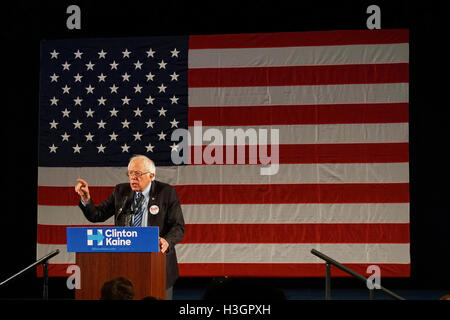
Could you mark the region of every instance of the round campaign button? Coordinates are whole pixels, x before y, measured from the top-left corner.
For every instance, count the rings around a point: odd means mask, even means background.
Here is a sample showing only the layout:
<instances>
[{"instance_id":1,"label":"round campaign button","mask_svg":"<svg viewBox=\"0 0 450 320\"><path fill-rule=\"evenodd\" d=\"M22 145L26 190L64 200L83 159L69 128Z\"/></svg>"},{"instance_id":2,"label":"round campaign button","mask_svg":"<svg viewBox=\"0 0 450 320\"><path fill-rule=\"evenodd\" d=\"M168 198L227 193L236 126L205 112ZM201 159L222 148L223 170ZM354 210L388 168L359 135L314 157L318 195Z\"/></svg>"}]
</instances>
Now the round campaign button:
<instances>
[{"instance_id":1,"label":"round campaign button","mask_svg":"<svg viewBox=\"0 0 450 320\"><path fill-rule=\"evenodd\" d=\"M159 207L157 205L153 205L149 208L149 212L154 215L158 214L159 211Z\"/></svg>"}]
</instances>

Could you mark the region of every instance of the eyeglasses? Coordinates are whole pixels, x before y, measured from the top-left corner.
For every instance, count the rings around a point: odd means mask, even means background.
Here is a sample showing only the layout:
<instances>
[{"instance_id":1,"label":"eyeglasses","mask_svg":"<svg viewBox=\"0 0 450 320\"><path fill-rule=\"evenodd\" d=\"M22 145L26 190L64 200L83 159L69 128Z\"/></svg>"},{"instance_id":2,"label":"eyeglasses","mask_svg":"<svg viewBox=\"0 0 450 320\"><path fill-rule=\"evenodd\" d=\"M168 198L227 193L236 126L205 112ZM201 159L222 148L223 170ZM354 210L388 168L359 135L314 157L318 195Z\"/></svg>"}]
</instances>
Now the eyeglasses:
<instances>
[{"instance_id":1,"label":"eyeglasses","mask_svg":"<svg viewBox=\"0 0 450 320\"><path fill-rule=\"evenodd\" d=\"M127 171L126 174L128 177L132 177L139 178L143 175L150 173L150 170L149 172L145 172L143 173L139 171Z\"/></svg>"}]
</instances>

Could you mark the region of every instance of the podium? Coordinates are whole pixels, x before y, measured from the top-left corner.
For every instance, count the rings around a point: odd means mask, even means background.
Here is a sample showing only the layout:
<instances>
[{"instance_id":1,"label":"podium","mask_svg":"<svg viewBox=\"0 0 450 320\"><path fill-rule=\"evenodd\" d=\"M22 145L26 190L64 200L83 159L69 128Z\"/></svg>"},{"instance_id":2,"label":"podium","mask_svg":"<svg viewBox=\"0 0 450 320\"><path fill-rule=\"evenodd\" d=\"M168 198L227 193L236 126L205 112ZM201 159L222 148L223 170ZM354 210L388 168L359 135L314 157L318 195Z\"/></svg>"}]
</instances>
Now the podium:
<instances>
[{"instance_id":1,"label":"podium","mask_svg":"<svg viewBox=\"0 0 450 320\"><path fill-rule=\"evenodd\" d=\"M160 299L165 299L166 289L166 259L165 254L159 252L159 236L157 227L144 227L140 228L124 227L82 227L78 228L67 228L67 252L76 252L76 264L80 269L81 289L76 289L75 296L76 300L99 300L103 283L118 277L125 277L133 284L135 295L134 299L138 300L150 296Z\"/></svg>"}]
</instances>

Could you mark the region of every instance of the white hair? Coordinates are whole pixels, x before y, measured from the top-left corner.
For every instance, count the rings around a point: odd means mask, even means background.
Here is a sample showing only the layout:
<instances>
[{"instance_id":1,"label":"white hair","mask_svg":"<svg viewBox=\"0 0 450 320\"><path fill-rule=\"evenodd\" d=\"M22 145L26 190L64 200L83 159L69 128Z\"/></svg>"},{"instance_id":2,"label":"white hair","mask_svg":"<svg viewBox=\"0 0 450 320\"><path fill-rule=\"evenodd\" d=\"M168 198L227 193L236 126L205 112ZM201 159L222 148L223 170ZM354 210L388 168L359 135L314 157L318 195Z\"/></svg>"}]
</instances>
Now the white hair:
<instances>
[{"instance_id":1,"label":"white hair","mask_svg":"<svg viewBox=\"0 0 450 320\"><path fill-rule=\"evenodd\" d=\"M129 159L129 164L133 161L135 160L142 159L147 170L151 173L156 174L156 167L154 163L151 159L144 155L135 155Z\"/></svg>"}]
</instances>

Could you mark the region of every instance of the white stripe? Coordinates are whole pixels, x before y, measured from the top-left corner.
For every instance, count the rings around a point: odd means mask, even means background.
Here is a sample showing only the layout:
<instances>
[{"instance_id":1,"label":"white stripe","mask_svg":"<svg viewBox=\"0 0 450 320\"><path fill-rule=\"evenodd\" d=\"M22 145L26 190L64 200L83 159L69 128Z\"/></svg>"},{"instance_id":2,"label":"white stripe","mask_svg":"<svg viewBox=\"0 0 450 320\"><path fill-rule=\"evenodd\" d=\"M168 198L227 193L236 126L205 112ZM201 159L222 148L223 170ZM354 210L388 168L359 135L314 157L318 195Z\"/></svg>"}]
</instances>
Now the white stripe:
<instances>
[{"instance_id":1,"label":"white stripe","mask_svg":"<svg viewBox=\"0 0 450 320\"><path fill-rule=\"evenodd\" d=\"M311 263L324 262L310 253L313 248L329 256L342 263L409 263L409 244L354 244L350 243L348 244L180 244L176 246L178 261L181 263L219 263L223 262L228 263Z\"/></svg>"},{"instance_id":2,"label":"white stripe","mask_svg":"<svg viewBox=\"0 0 450 320\"><path fill-rule=\"evenodd\" d=\"M408 142L409 137L408 132L408 123L371 123L367 124L333 124L311 125L251 126L231 127L233 126L221 127L217 127L203 126L189 127L189 131L192 145L209 144L211 140L203 140L205 132L214 136L214 138L222 139L224 145L239 145L243 144L236 137L244 140L246 145L250 144L253 145L260 144L258 138L261 135L268 138L265 140L270 144L277 144L272 139L272 135L278 135L278 144L297 144L332 143L370 143L393 142ZM221 140L214 140L218 145L222 144L216 142ZM175 142L182 141L177 138ZM251 141L249 137L253 137Z\"/></svg>"},{"instance_id":3,"label":"white stripe","mask_svg":"<svg viewBox=\"0 0 450 320\"><path fill-rule=\"evenodd\" d=\"M409 163L402 163L320 163L316 164L281 164L277 174L270 176L260 176L260 165L198 165L186 166L158 167L156 173L157 179L172 185L213 184L266 184L270 183L277 184L300 183L374 183L409 182ZM76 179L80 177L87 181L90 186L112 186L128 180L125 176L126 168L112 167L83 167L85 168L38 167L38 186L72 186L76 185Z\"/></svg>"},{"instance_id":4,"label":"white stripe","mask_svg":"<svg viewBox=\"0 0 450 320\"><path fill-rule=\"evenodd\" d=\"M209 106L213 107L222 106L248 106L271 105L303 105L367 103L404 103L409 101L409 83L382 83L380 84L360 84L300 86L283 86L237 87L219 87L197 88L189 88L189 107L198 107Z\"/></svg>"},{"instance_id":5,"label":"white stripe","mask_svg":"<svg viewBox=\"0 0 450 320\"><path fill-rule=\"evenodd\" d=\"M183 214L186 224L193 224L246 223L251 224L274 223L409 223L409 203L392 203L342 204L226 204L182 205ZM47 225L95 225L86 220L78 206L38 206L38 224ZM95 226L106 225L114 225L114 219L110 218L106 221Z\"/></svg>"},{"instance_id":6,"label":"white stripe","mask_svg":"<svg viewBox=\"0 0 450 320\"><path fill-rule=\"evenodd\" d=\"M324 262L310 253L313 248L325 254L342 263L410 263L409 250L409 244L353 244L348 244L180 244L176 245L177 255L179 263L322 263ZM50 260L50 263L75 263L75 253L67 253L65 245L49 245L37 244L37 256L41 257L55 249L59 249L61 253Z\"/></svg>"},{"instance_id":7,"label":"white stripe","mask_svg":"<svg viewBox=\"0 0 450 320\"><path fill-rule=\"evenodd\" d=\"M406 42L396 44L354 45L328 46L321 46L258 48L230 49L190 49L188 62L189 68L218 68L241 67L303 66L316 65L368 64L389 63L405 63L409 62L409 46Z\"/></svg>"}]
</instances>

